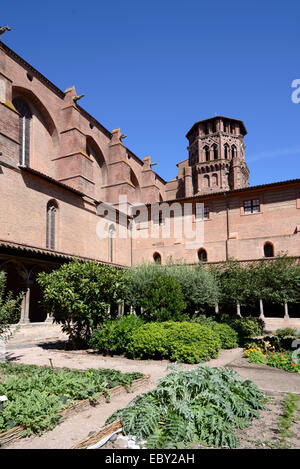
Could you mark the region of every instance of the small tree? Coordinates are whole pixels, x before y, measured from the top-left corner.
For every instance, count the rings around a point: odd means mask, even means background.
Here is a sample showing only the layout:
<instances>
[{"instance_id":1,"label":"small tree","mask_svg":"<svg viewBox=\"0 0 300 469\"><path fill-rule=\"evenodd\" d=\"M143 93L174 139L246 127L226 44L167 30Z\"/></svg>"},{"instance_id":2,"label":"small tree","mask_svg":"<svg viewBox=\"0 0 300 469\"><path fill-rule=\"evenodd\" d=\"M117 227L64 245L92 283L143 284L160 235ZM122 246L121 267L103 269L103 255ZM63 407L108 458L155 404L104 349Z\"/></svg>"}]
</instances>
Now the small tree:
<instances>
[{"instance_id":1,"label":"small tree","mask_svg":"<svg viewBox=\"0 0 300 469\"><path fill-rule=\"evenodd\" d=\"M246 305L250 295L251 287L249 280L249 273L248 269L243 267L238 261L231 259L221 266L215 267L213 270L215 277L220 289L220 302L232 310L232 314L236 309L236 304Z\"/></svg>"},{"instance_id":2,"label":"small tree","mask_svg":"<svg viewBox=\"0 0 300 469\"><path fill-rule=\"evenodd\" d=\"M261 298L264 301L273 304L295 303L299 302L300 280L300 265L292 258L282 255L276 259L269 261L261 261L254 266L249 268L251 275L251 287L252 297L257 300Z\"/></svg>"},{"instance_id":3,"label":"small tree","mask_svg":"<svg viewBox=\"0 0 300 469\"><path fill-rule=\"evenodd\" d=\"M46 311L54 317L54 322L62 324L62 330L68 334L70 342L77 346L86 346L91 336L93 330L106 319L117 315L117 311L109 311L110 304L119 304L124 296L124 272L114 267L100 265L94 262L87 262L85 263L75 260L70 263L64 265L50 273L40 273L37 280L43 292L43 301Z\"/></svg>"},{"instance_id":4,"label":"small tree","mask_svg":"<svg viewBox=\"0 0 300 469\"><path fill-rule=\"evenodd\" d=\"M184 317L182 313L186 306L179 282L163 267L153 264L146 264L136 267L129 271L127 275L128 282L127 299L136 309L141 308L142 314L145 319L162 321L171 320L178 320Z\"/></svg>"},{"instance_id":5,"label":"small tree","mask_svg":"<svg viewBox=\"0 0 300 469\"><path fill-rule=\"evenodd\" d=\"M219 300L219 286L214 275L209 271L199 264L195 268L184 264L178 265L171 265L169 264L167 272L176 279L180 285L186 305L185 311L189 316L193 316L197 310L200 314L206 311L207 307L214 307Z\"/></svg>"},{"instance_id":6,"label":"small tree","mask_svg":"<svg viewBox=\"0 0 300 469\"><path fill-rule=\"evenodd\" d=\"M23 293L21 293L16 297L14 299L12 291L5 294L7 282L7 275L4 271L0 271L0 339L7 339L10 334L10 325L16 323L20 318L21 304Z\"/></svg>"}]
</instances>

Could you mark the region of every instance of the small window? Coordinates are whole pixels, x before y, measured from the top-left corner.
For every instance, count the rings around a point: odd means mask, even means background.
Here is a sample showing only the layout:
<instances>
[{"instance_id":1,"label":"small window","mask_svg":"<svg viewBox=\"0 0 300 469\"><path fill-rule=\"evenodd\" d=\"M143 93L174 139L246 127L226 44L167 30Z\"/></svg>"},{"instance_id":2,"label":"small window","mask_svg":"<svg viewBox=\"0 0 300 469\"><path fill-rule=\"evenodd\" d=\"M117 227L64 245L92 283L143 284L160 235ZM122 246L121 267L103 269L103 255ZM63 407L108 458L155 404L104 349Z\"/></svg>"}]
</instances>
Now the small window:
<instances>
[{"instance_id":1,"label":"small window","mask_svg":"<svg viewBox=\"0 0 300 469\"><path fill-rule=\"evenodd\" d=\"M274 257L274 248L272 243L268 242L267 241L264 245L264 257Z\"/></svg>"},{"instance_id":2,"label":"small window","mask_svg":"<svg viewBox=\"0 0 300 469\"><path fill-rule=\"evenodd\" d=\"M196 218L202 220L200 219L209 220L210 218L210 212L209 207L204 207L202 212L202 210L197 211L197 209L196 208L195 216Z\"/></svg>"},{"instance_id":3,"label":"small window","mask_svg":"<svg viewBox=\"0 0 300 469\"><path fill-rule=\"evenodd\" d=\"M224 155L225 159L228 159L229 153L229 149L228 144L225 144L224 147Z\"/></svg>"},{"instance_id":4,"label":"small window","mask_svg":"<svg viewBox=\"0 0 300 469\"><path fill-rule=\"evenodd\" d=\"M214 145L213 148L214 159L217 160L218 158L218 146L216 145Z\"/></svg>"},{"instance_id":5,"label":"small window","mask_svg":"<svg viewBox=\"0 0 300 469\"><path fill-rule=\"evenodd\" d=\"M29 166L30 150L30 132L31 124L30 124L32 116L31 112L27 104L22 98L16 98L12 101L15 108L19 113L19 139L20 143L19 150L19 164L23 166Z\"/></svg>"},{"instance_id":6,"label":"small window","mask_svg":"<svg viewBox=\"0 0 300 469\"><path fill-rule=\"evenodd\" d=\"M206 161L210 161L210 151L208 146L206 146L204 147L205 155L205 159Z\"/></svg>"},{"instance_id":7,"label":"small window","mask_svg":"<svg viewBox=\"0 0 300 469\"><path fill-rule=\"evenodd\" d=\"M57 205L55 201L50 201L47 205L46 231L46 248L51 249L55 249L56 243L56 221L57 209L58 209Z\"/></svg>"},{"instance_id":8,"label":"small window","mask_svg":"<svg viewBox=\"0 0 300 469\"><path fill-rule=\"evenodd\" d=\"M207 262L207 253L205 249L199 249L198 254L198 258L200 262Z\"/></svg>"},{"instance_id":9,"label":"small window","mask_svg":"<svg viewBox=\"0 0 300 469\"><path fill-rule=\"evenodd\" d=\"M232 157L233 159L237 154L237 149L235 145L232 145L231 151Z\"/></svg>"},{"instance_id":10,"label":"small window","mask_svg":"<svg viewBox=\"0 0 300 469\"><path fill-rule=\"evenodd\" d=\"M153 258L155 263L157 264L161 264L161 256L160 254L156 252L156 253L153 254Z\"/></svg>"},{"instance_id":11,"label":"small window","mask_svg":"<svg viewBox=\"0 0 300 469\"><path fill-rule=\"evenodd\" d=\"M259 213L260 211L260 201L257 199L253 199L255 200L250 200L244 201L244 213L246 214Z\"/></svg>"}]
</instances>

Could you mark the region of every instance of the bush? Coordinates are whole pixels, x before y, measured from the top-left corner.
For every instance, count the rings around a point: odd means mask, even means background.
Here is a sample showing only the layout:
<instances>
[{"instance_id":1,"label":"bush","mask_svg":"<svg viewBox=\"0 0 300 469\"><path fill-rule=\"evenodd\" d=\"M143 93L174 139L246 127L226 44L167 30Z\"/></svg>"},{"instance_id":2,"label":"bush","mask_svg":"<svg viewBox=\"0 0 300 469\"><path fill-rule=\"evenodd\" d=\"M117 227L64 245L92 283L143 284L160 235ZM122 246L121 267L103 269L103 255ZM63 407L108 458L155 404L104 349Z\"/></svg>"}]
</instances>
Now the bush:
<instances>
[{"instance_id":1,"label":"bush","mask_svg":"<svg viewBox=\"0 0 300 469\"><path fill-rule=\"evenodd\" d=\"M253 349L248 349L247 351L247 355L245 352L245 357L246 355L251 363L260 364L265 364L266 362L266 357L261 351Z\"/></svg>"},{"instance_id":2,"label":"bush","mask_svg":"<svg viewBox=\"0 0 300 469\"><path fill-rule=\"evenodd\" d=\"M277 329L274 334L275 335L279 337L284 337L282 338L289 337L294 337L298 336L296 328L285 328L283 329Z\"/></svg>"},{"instance_id":3,"label":"bush","mask_svg":"<svg viewBox=\"0 0 300 469\"><path fill-rule=\"evenodd\" d=\"M112 266L105 266L92 262L81 262L75 261L62 265L60 268L49 273L44 272L40 274L37 280L43 291L43 301L47 312L53 316L54 322L62 324L62 330L68 334L70 342L75 346L79 347L87 345L93 330L105 320L109 319L109 315L116 315L118 311L109 311L109 306L121 301L124 296L125 285L124 282L124 272Z\"/></svg>"},{"instance_id":4,"label":"bush","mask_svg":"<svg viewBox=\"0 0 300 469\"><path fill-rule=\"evenodd\" d=\"M183 295L186 306L185 308L185 312L191 318L196 311L203 312L209 307L214 307L217 302L218 304L219 296L219 290L214 274L201 266L191 267L183 264L179 265L175 265L169 264L166 269L169 274L175 278L179 282Z\"/></svg>"},{"instance_id":5,"label":"bush","mask_svg":"<svg viewBox=\"0 0 300 469\"><path fill-rule=\"evenodd\" d=\"M227 324L223 324L215 322L210 326L212 330L218 334L220 338L221 342L221 347L224 349L229 349L233 348L238 347L238 334L232 327Z\"/></svg>"},{"instance_id":6,"label":"bush","mask_svg":"<svg viewBox=\"0 0 300 469\"><path fill-rule=\"evenodd\" d=\"M173 361L179 361L187 363L197 363L217 357L221 344L218 334L207 327L187 322L164 322L160 323L150 323L145 325L133 333L131 340L128 345L127 350L127 356L137 359L145 359L152 358L157 359L168 358Z\"/></svg>"},{"instance_id":7,"label":"bush","mask_svg":"<svg viewBox=\"0 0 300 469\"><path fill-rule=\"evenodd\" d=\"M129 287L131 302L135 307L142 308L142 315L144 319L150 321L154 320L158 321L177 320L183 319L184 315L182 313L186 306L183 299L183 296L179 282L174 278L163 270L150 268L148 278L147 273L142 270L143 278L143 284L139 275L138 267L128 274Z\"/></svg>"},{"instance_id":8,"label":"bush","mask_svg":"<svg viewBox=\"0 0 300 469\"><path fill-rule=\"evenodd\" d=\"M129 315L115 320L107 321L96 330L93 333L89 343L90 347L96 350L100 353L120 354L124 353L134 331L141 327L145 323L142 319L134 315Z\"/></svg>"},{"instance_id":9,"label":"bush","mask_svg":"<svg viewBox=\"0 0 300 469\"><path fill-rule=\"evenodd\" d=\"M263 334L265 325L263 320L259 318L248 317L246 318L242 318L228 319L226 320L227 324L231 326L238 334L239 342L242 343L245 339L259 336Z\"/></svg>"},{"instance_id":10,"label":"bush","mask_svg":"<svg viewBox=\"0 0 300 469\"><path fill-rule=\"evenodd\" d=\"M184 303L183 313L191 317L197 311L201 312L210 307L214 306L218 301L219 289L214 274L202 267L198 266L193 268L184 264L174 265L169 262L167 265L150 264L144 263L131 268L127 273L128 284L127 293L127 303L137 309L141 307L145 308L143 305L145 298L152 294L151 289L157 275L164 277L172 277L175 283L180 286L180 289L183 296L182 299ZM164 319L177 320L177 316L169 316Z\"/></svg>"},{"instance_id":11,"label":"bush","mask_svg":"<svg viewBox=\"0 0 300 469\"><path fill-rule=\"evenodd\" d=\"M9 331L10 325L16 323L20 319L21 303L23 297L23 293L21 293L14 299L12 292L9 292L5 295L7 280L6 274L3 270L0 273L0 337L3 339L7 338L10 334Z\"/></svg>"},{"instance_id":12,"label":"bush","mask_svg":"<svg viewBox=\"0 0 300 469\"><path fill-rule=\"evenodd\" d=\"M279 353L271 353L267 355L267 365L285 370L285 371L292 372L300 373L300 363L296 359L294 362L292 351L285 351L287 352Z\"/></svg>"},{"instance_id":13,"label":"bush","mask_svg":"<svg viewBox=\"0 0 300 469\"><path fill-rule=\"evenodd\" d=\"M238 346L238 335L236 331L231 327L227 324L215 322L212 317L207 317L204 315L200 315L193 318L192 322L195 323L200 324L204 326L210 327L212 330L218 334L221 341L221 348L226 349L234 348Z\"/></svg>"}]
</instances>

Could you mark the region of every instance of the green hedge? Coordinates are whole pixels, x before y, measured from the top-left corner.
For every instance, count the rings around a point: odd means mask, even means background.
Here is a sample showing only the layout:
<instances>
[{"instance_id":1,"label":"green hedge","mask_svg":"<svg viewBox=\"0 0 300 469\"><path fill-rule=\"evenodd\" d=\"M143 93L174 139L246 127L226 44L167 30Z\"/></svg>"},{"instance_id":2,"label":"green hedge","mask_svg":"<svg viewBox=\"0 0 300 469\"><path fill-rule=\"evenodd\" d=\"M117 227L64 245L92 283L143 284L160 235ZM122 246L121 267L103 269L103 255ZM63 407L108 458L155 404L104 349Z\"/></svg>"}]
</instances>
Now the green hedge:
<instances>
[{"instance_id":1,"label":"green hedge","mask_svg":"<svg viewBox=\"0 0 300 469\"><path fill-rule=\"evenodd\" d=\"M142 326L143 326L144 322L142 319L134 315L128 315L116 320L107 321L96 330L94 331L90 341L89 346L100 353L123 354L131 338L133 332Z\"/></svg>"},{"instance_id":2,"label":"green hedge","mask_svg":"<svg viewBox=\"0 0 300 469\"><path fill-rule=\"evenodd\" d=\"M218 334L221 341L221 348L226 349L234 348L238 346L238 333L231 327L227 324L217 322L210 317L206 317L205 315L200 315L193 318L193 322L200 325L208 327Z\"/></svg>"},{"instance_id":3,"label":"green hedge","mask_svg":"<svg viewBox=\"0 0 300 469\"><path fill-rule=\"evenodd\" d=\"M221 341L222 350L223 349L229 349L233 348L238 347L238 333L231 327L227 324L224 324L215 322L210 326L212 330L218 334Z\"/></svg>"},{"instance_id":4,"label":"green hedge","mask_svg":"<svg viewBox=\"0 0 300 469\"><path fill-rule=\"evenodd\" d=\"M148 323L134 332L130 341L127 347L126 355L131 358L138 359L169 359L173 361L188 363L199 363L217 357L219 351L221 347L221 341L218 334L208 327L197 324L186 322L173 322L154 323Z\"/></svg>"}]
</instances>

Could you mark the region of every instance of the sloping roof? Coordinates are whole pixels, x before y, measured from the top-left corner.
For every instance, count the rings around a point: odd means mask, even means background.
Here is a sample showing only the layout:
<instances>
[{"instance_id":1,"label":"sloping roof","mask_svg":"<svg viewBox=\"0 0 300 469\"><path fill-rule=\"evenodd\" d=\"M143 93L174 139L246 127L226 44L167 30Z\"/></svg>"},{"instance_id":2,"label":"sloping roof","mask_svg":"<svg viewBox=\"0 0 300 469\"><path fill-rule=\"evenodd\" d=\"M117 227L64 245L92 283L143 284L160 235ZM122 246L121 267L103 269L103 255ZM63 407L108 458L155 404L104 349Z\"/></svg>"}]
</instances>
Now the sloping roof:
<instances>
[{"instance_id":1,"label":"sloping roof","mask_svg":"<svg viewBox=\"0 0 300 469\"><path fill-rule=\"evenodd\" d=\"M92 258L85 257L83 256L79 256L75 254L73 255L54 250L41 248L24 244L17 243L9 241L4 240L0 240L0 248L8 249L9 250L11 249L20 253L36 255L46 256L54 260L69 260L78 259L85 262L92 261L103 265L107 265L114 266L120 268L124 268L124 265L117 264L110 262L102 261Z\"/></svg>"},{"instance_id":2,"label":"sloping roof","mask_svg":"<svg viewBox=\"0 0 300 469\"><path fill-rule=\"evenodd\" d=\"M162 201L168 203L189 200L208 198L225 195L229 195L241 192L249 192L266 188L273 188L285 185L300 184L300 178L294 179L270 183L242 188L238 189L223 191L217 191L212 193L200 194L192 196ZM148 203L147 206L151 205L151 203Z\"/></svg>"}]
</instances>

